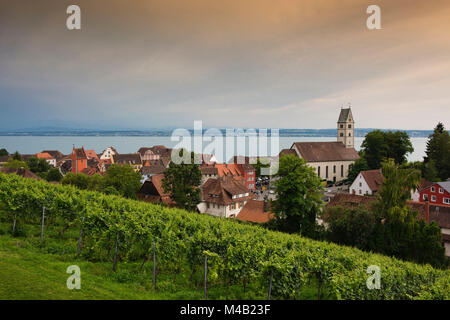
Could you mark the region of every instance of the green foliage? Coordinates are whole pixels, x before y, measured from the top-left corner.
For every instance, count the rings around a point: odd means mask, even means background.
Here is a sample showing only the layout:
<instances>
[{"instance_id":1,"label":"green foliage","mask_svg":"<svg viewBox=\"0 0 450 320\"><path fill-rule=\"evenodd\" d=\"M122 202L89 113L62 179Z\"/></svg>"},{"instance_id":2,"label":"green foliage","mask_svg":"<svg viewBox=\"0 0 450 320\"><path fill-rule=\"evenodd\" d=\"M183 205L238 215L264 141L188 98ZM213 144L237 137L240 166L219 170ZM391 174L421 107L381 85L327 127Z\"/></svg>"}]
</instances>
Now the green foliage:
<instances>
[{"instance_id":1,"label":"green foliage","mask_svg":"<svg viewBox=\"0 0 450 320\"><path fill-rule=\"evenodd\" d=\"M18 151L16 151L13 155L12 157L13 159L18 161L22 161L22 157Z\"/></svg>"},{"instance_id":2,"label":"green foliage","mask_svg":"<svg viewBox=\"0 0 450 320\"><path fill-rule=\"evenodd\" d=\"M164 190L169 194L171 198L177 205L179 207L187 210L194 211L201 200L200 191L199 187L201 183L201 172L199 168L199 165L194 163L195 155L191 153L190 161L183 162L178 164L174 162L171 162L168 169L164 171L163 186ZM188 152L182 149L179 154L180 158L183 158L183 153Z\"/></svg>"},{"instance_id":3,"label":"green foliage","mask_svg":"<svg viewBox=\"0 0 450 320\"><path fill-rule=\"evenodd\" d=\"M425 168L424 169L424 176L427 180L432 181L444 181L450 177L450 135L442 123L438 123L438 124L434 130L433 134L430 135L427 144L426 152L426 156L424 159Z\"/></svg>"},{"instance_id":4,"label":"green foliage","mask_svg":"<svg viewBox=\"0 0 450 320\"><path fill-rule=\"evenodd\" d=\"M103 184L104 188L112 187L119 192L119 194L125 197L130 198L136 198L141 185L140 181L141 175L134 171L133 167L127 165L121 166L114 164L108 168L105 176ZM98 176L92 179L99 180Z\"/></svg>"},{"instance_id":5,"label":"green foliage","mask_svg":"<svg viewBox=\"0 0 450 320\"><path fill-rule=\"evenodd\" d=\"M48 208L47 222L61 230L69 223L74 229L83 228L82 251L79 259L108 263L108 270L112 270L116 236L119 240L118 251L117 278L126 281L131 277L123 274L128 268L129 262L144 262L151 254L153 241L157 242L157 257L161 274L177 275L179 265L187 267L194 276L202 273L204 254L208 254L209 285L214 286L226 281L226 275L234 283L261 284L260 289L267 293L268 275L273 274L272 298L295 298L310 279L317 285L317 298L335 297L339 299L450 299L450 272L446 270L436 270L427 265L422 266L351 248L312 240L295 235L269 231L261 227L237 223L232 220L217 219L212 217L89 191L83 191L71 186L55 185L11 175L0 174L0 220L12 222L16 213L22 225L28 224L39 225L43 204ZM382 290L370 290L366 288L367 267L374 264L380 266L382 273ZM71 253L76 251L76 243L72 243ZM134 270L134 278L138 277L139 270ZM51 250L67 250L56 246ZM74 259L71 254L66 259ZM141 271L146 272L145 264ZM46 239L52 240L46 233Z\"/></svg>"},{"instance_id":6,"label":"green foliage","mask_svg":"<svg viewBox=\"0 0 450 320\"><path fill-rule=\"evenodd\" d=\"M57 168L52 168L48 171L46 180L49 181L53 181L57 182L61 181L63 177L59 169Z\"/></svg>"},{"instance_id":7,"label":"green foliage","mask_svg":"<svg viewBox=\"0 0 450 320\"><path fill-rule=\"evenodd\" d=\"M396 132L389 131L385 132L380 130L374 130L366 135L361 147L361 151L360 152L362 156L367 162L370 169L376 169L380 168L382 162L388 159L394 159L396 164L404 164L407 160L407 154L414 151L409 137L407 133L403 131L394 131Z\"/></svg>"},{"instance_id":8,"label":"green foliage","mask_svg":"<svg viewBox=\"0 0 450 320\"><path fill-rule=\"evenodd\" d=\"M276 225L279 230L294 233L299 233L306 236L314 237L317 230L316 217L320 210L323 203L321 199L321 193L322 187L320 179L316 174L313 168L309 167L303 159L290 155L281 157L280 161L278 174L279 178L275 183L277 198L273 203L273 210L276 216Z\"/></svg>"},{"instance_id":9,"label":"green foliage","mask_svg":"<svg viewBox=\"0 0 450 320\"><path fill-rule=\"evenodd\" d=\"M0 156L8 156L9 155L8 151L4 148L3 148L1 149L0 150Z\"/></svg>"},{"instance_id":10,"label":"green foliage","mask_svg":"<svg viewBox=\"0 0 450 320\"><path fill-rule=\"evenodd\" d=\"M393 162L383 164L383 171L384 181L377 199L370 209L363 206L352 208L345 208L339 207L329 208L323 218L328 225L328 239L339 244L354 246L364 250L377 252L420 263L428 263L436 267L443 268L447 267L448 263L442 243L441 229L435 223L427 224L423 220L417 221L417 214L406 204L410 196L410 190L416 187L420 180L420 171L413 169L400 169L393 163Z\"/></svg>"},{"instance_id":11,"label":"green foliage","mask_svg":"<svg viewBox=\"0 0 450 320\"><path fill-rule=\"evenodd\" d=\"M135 199L141 186L140 180L141 178L140 174L135 172L131 166L125 166L113 165L107 169L105 177L98 174L91 176L86 175L82 173L75 174L71 172L67 173L61 181L62 185L71 185L83 190L96 191L102 192L109 195L120 195L124 197Z\"/></svg>"},{"instance_id":12,"label":"green foliage","mask_svg":"<svg viewBox=\"0 0 450 320\"><path fill-rule=\"evenodd\" d=\"M361 171L369 170L370 169L367 162L365 158L358 158L354 163L350 165L350 169L348 175L347 181L352 182L353 182Z\"/></svg>"},{"instance_id":13,"label":"green foliage","mask_svg":"<svg viewBox=\"0 0 450 320\"><path fill-rule=\"evenodd\" d=\"M32 157L26 160L26 162L29 169L29 170L36 174L41 173L47 172L49 171L51 167L48 162L44 159L39 159L36 157Z\"/></svg>"},{"instance_id":14,"label":"green foliage","mask_svg":"<svg viewBox=\"0 0 450 320\"><path fill-rule=\"evenodd\" d=\"M19 168L29 169L26 163L20 160L18 160L13 158L9 158L7 162L2 166L6 168L21 169Z\"/></svg>"}]
</instances>

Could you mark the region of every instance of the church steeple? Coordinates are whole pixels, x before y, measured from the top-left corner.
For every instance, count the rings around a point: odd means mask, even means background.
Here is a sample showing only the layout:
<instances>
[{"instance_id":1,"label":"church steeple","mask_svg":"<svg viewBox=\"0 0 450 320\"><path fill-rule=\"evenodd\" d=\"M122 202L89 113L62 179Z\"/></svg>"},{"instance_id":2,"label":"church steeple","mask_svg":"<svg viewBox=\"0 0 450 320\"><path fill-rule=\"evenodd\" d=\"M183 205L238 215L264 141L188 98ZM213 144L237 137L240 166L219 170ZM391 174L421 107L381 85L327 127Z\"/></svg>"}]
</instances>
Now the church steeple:
<instances>
[{"instance_id":1,"label":"church steeple","mask_svg":"<svg viewBox=\"0 0 450 320\"><path fill-rule=\"evenodd\" d=\"M354 121L351 110L350 104L347 109L341 108L341 110L337 124L338 128L337 133L338 133L337 140L338 142L342 142L346 148L354 148Z\"/></svg>"}]
</instances>

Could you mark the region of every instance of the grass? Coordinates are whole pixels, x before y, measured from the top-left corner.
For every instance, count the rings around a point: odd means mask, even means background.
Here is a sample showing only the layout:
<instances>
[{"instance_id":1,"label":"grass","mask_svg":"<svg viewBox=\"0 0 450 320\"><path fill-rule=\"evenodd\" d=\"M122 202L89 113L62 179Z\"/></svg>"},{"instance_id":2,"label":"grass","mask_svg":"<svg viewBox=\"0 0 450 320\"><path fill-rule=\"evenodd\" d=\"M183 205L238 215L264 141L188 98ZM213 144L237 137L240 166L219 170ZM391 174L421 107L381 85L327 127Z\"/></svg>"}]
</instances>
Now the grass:
<instances>
[{"instance_id":1,"label":"grass","mask_svg":"<svg viewBox=\"0 0 450 320\"><path fill-rule=\"evenodd\" d=\"M9 234L10 224L0 224L0 300L94 300L98 299L117 300L157 300L198 300L203 299L202 269L195 275L193 284L189 279L190 272L185 267L175 282L172 275L163 273L158 276L157 285L158 290L154 289L152 283L152 262L147 263L143 271L139 272L140 262L132 263L119 262L117 272L112 272L112 262L91 262L76 257L77 235L78 231L74 229L70 230L65 234L64 239L57 239L57 229L48 228L46 232L46 238L43 244L40 243L40 228L36 226L20 226L19 235L14 237ZM256 282L248 285L245 294L241 284L231 285L229 295L229 299L266 299L267 289L265 285ZM65 272L70 265L76 265L80 267L81 273L81 290L68 290L66 283L67 279L71 275ZM208 291L208 299L226 299L225 288L221 283L211 285ZM297 295L295 299L316 299L317 291L314 281Z\"/></svg>"}]
</instances>

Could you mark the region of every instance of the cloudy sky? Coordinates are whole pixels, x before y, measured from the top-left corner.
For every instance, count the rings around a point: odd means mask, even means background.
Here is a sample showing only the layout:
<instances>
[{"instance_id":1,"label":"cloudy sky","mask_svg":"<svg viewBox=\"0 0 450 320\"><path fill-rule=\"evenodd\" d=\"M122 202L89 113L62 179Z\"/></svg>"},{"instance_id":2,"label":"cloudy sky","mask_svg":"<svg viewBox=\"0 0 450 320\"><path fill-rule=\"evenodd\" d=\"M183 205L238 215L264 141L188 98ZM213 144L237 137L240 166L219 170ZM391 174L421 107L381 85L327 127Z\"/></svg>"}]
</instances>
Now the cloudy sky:
<instances>
[{"instance_id":1,"label":"cloudy sky","mask_svg":"<svg viewBox=\"0 0 450 320\"><path fill-rule=\"evenodd\" d=\"M439 120L449 127L450 111L450 1L446 0L335 0L57 0L0 0L0 127L7 130L46 126L110 129L143 129L167 127L193 127L193 120L202 120L205 127L331 128L335 127L341 105L352 104L357 128L432 129ZM66 8L71 4L79 4L82 12L82 30L69 32L66 27ZM382 30L371 31L366 28L367 8L371 4L380 5L382 12Z\"/></svg>"}]
</instances>

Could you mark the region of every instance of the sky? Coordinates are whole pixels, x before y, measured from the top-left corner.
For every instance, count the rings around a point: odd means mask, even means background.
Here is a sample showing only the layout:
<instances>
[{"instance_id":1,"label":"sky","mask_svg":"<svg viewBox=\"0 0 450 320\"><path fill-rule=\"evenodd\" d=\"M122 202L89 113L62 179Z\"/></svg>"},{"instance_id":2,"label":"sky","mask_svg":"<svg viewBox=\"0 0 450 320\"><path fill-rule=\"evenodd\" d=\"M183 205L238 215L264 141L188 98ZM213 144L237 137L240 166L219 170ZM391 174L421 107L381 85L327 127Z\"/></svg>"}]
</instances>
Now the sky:
<instances>
[{"instance_id":1,"label":"sky","mask_svg":"<svg viewBox=\"0 0 450 320\"><path fill-rule=\"evenodd\" d=\"M351 104L357 128L433 129L440 120L449 128L450 109L450 0L338 0L57 0L0 0L0 128L6 130L45 127L108 129L192 128L195 120L203 120L203 127L258 128L334 128L342 105ZM66 7L75 3L81 7L81 30L67 30L66 25ZM381 8L381 30L368 30L366 8L374 3Z\"/></svg>"}]
</instances>

